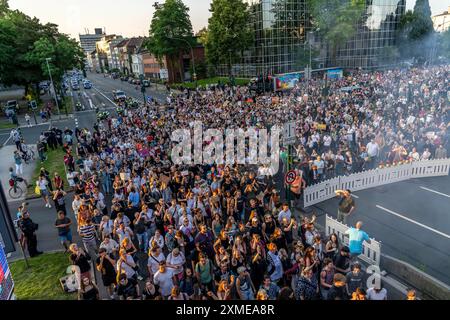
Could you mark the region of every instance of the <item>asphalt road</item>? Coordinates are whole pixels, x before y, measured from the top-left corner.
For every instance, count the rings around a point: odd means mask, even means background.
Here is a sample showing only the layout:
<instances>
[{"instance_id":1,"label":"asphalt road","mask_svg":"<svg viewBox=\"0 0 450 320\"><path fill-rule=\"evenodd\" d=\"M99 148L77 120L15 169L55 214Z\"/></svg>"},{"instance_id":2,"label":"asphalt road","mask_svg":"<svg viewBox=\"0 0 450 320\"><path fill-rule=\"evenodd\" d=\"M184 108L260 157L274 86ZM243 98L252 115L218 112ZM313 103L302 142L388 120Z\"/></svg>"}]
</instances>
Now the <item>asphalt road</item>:
<instances>
[{"instance_id":1,"label":"asphalt road","mask_svg":"<svg viewBox=\"0 0 450 320\"><path fill-rule=\"evenodd\" d=\"M450 177L437 177L431 178L415 179L358 192L354 193L357 208L354 214L349 217L348 224L354 225L359 220L364 222L364 230L373 238L382 242L382 252L411 264L432 276L447 284L450 284ZM312 208L320 214L327 213L335 218L337 214L338 199L331 199Z\"/></svg>"}]
</instances>

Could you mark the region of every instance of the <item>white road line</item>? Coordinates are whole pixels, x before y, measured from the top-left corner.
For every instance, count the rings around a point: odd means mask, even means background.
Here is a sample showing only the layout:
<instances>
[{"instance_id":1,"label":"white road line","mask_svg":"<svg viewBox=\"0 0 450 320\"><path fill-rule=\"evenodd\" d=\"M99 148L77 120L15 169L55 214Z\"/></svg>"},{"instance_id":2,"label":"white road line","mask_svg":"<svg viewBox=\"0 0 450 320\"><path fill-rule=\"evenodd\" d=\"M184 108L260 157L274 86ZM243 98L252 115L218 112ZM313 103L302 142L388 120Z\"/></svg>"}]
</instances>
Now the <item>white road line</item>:
<instances>
[{"instance_id":1,"label":"white road line","mask_svg":"<svg viewBox=\"0 0 450 320\"><path fill-rule=\"evenodd\" d=\"M450 195L439 192L422 186L420 188L427 191L441 195L445 197L450 198Z\"/></svg>"},{"instance_id":2,"label":"white road line","mask_svg":"<svg viewBox=\"0 0 450 320\"><path fill-rule=\"evenodd\" d=\"M355 199L359 199L359 196L357 196L353 194L352 193L352 197L357 198Z\"/></svg>"},{"instance_id":3,"label":"white road line","mask_svg":"<svg viewBox=\"0 0 450 320\"><path fill-rule=\"evenodd\" d=\"M10 139L12 138L11 135L10 135L8 139L7 139L3 145L4 146L6 146Z\"/></svg>"},{"instance_id":4,"label":"white road line","mask_svg":"<svg viewBox=\"0 0 450 320\"><path fill-rule=\"evenodd\" d=\"M378 205L376 205L376 207L382 210L391 214L407 221L415 224L421 227L440 235L448 239L450 239L450 235L446 234L442 232L432 228L416 221L406 217L402 215L390 210Z\"/></svg>"},{"instance_id":5,"label":"white road line","mask_svg":"<svg viewBox=\"0 0 450 320\"><path fill-rule=\"evenodd\" d=\"M113 101L100 91L96 88L93 88L104 97L116 107L118 106L113 102Z\"/></svg>"}]
</instances>

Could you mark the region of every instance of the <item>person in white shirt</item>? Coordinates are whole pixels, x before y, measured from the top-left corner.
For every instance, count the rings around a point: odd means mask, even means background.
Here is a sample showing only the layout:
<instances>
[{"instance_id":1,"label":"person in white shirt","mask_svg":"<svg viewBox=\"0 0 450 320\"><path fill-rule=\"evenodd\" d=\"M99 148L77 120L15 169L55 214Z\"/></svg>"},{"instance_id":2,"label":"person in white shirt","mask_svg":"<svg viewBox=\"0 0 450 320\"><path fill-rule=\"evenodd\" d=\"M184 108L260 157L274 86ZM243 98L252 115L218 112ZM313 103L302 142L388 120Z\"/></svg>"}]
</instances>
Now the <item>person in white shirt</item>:
<instances>
[{"instance_id":1,"label":"person in white shirt","mask_svg":"<svg viewBox=\"0 0 450 320\"><path fill-rule=\"evenodd\" d=\"M118 243L113 239L110 238L110 236L105 236L102 243L100 244L100 248L104 248L106 250L107 254L115 258L117 254L119 247Z\"/></svg>"},{"instance_id":2,"label":"person in white shirt","mask_svg":"<svg viewBox=\"0 0 450 320\"><path fill-rule=\"evenodd\" d=\"M421 160L429 160L429 159L431 155L431 153L428 148L425 148L425 149L421 157Z\"/></svg>"},{"instance_id":3,"label":"person in white shirt","mask_svg":"<svg viewBox=\"0 0 450 320\"><path fill-rule=\"evenodd\" d=\"M414 161L419 161L420 159L420 155L417 151L416 148L413 148L411 152L409 154L409 158L413 160Z\"/></svg>"},{"instance_id":4,"label":"person in white shirt","mask_svg":"<svg viewBox=\"0 0 450 320\"><path fill-rule=\"evenodd\" d=\"M373 137L369 143L368 143L366 147L367 153L370 158L370 163L368 164L368 168L371 169L373 169L377 164L377 159L379 155L380 150L378 145L375 141Z\"/></svg>"},{"instance_id":5,"label":"person in white shirt","mask_svg":"<svg viewBox=\"0 0 450 320\"><path fill-rule=\"evenodd\" d=\"M151 248L155 246L152 244L156 244L160 249L164 248L164 238L161 234L160 230L156 230L154 235L149 241L149 247Z\"/></svg>"},{"instance_id":6,"label":"person in white shirt","mask_svg":"<svg viewBox=\"0 0 450 320\"><path fill-rule=\"evenodd\" d=\"M186 262L185 256L184 255L178 248L174 248L172 252L167 256L167 260L166 261L167 267L173 269L174 276L176 276L179 280L181 279L184 272L184 270L183 266Z\"/></svg>"},{"instance_id":7,"label":"person in white shirt","mask_svg":"<svg viewBox=\"0 0 450 320\"><path fill-rule=\"evenodd\" d=\"M157 247L154 247L150 249L148 256L149 256L147 264L147 267L150 277L152 276L158 271L160 262L165 261L165 256L162 252L161 248Z\"/></svg>"},{"instance_id":8,"label":"person in white shirt","mask_svg":"<svg viewBox=\"0 0 450 320\"><path fill-rule=\"evenodd\" d=\"M136 264L131 256L132 255L127 254L125 250L121 249L123 250L120 250L120 257L118 261L117 262L117 273L120 274L125 273L128 279L134 278L137 277L136 271L134 269L136 266Z\"/></svg>"},{"instance_id":9,"label":"person in white shirt","mask_svg":"<svg viewBox=\"0 0 450 320\"><path fill-rule=\"evenodd\" d=\"M113 221L110 220L109 216L103 216L99 228L102 238L103 239L107 236L112 236L114 225Z\"/></svg>"},{"instance_id":10,"label":"person in white shirt","mask_svg":"<svg viewBox=\"0 0 450 320\"><path fill-rule=\"evenodd\" d=\"M166 267L166 262L162 261L159 266L159 270L155 273L153 278L154 282L154 284L159 286L161 291L161 295L167 299L169 295L170 296L172 289L174 286L173 272L172 269Z\"/></svg>"},{"instance_id":11,"label":"person in white shirt","mask_svg":"<svg viewBox=\"0 0 450 320\"><path fill-rule=\"evenodd\" d=\"M75 193L74 199L72 203L72 208L75 216L78 220L78 212L80 208L83 203L83 201L81 199L80 195L76 194Z\"/></svg>"},{"instance_id":12,"label":"person in white shirt","mask_svg":"<svg viewBox=\"0 0 450 320\"><path fill-rule=\"evenodd\" d=\"M366 295L367 300L379 300L377 301L383 300L387 300L387 290L380 285L376 285L375 287L372 287L367 290Z\"/></svg>"},{"instance_id":13,"label":"person in white shirt","mask_svg":"<svg viewBox=\"0 0 450 320\"><path fill-rule=\"evenodd\" d=\"M128 227L127 228L123 222L122 221L119 225L119 227L116 231L116 234L119 238L119 243L122 243L125 238L128 238L132 242L133 234L132 230Z\"/></svg>"},{"instance_id":14,"label":"person in white shirt","mask_svg":"<svg viewBox=\"0 0 450 320\"><path fill-rule=\"evenodd\" d=\"M330 135L326 134L323 138L323 144L327 152L330 148L332 143L332 139Z\"/></svg>"}]
</instances>

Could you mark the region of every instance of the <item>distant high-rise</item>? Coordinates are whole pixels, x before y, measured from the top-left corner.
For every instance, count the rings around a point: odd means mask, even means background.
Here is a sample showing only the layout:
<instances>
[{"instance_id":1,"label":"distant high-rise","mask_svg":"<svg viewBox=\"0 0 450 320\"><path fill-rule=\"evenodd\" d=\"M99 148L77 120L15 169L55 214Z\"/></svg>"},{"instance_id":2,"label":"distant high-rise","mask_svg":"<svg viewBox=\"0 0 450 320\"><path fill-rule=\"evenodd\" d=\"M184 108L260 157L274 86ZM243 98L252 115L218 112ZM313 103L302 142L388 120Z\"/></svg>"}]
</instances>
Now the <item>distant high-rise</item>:
<instances>
[{"instance_id":1,"label":"distant high-rise","mask_svg":"<svg viewBox=\"0 0 450 320\"><path fill-rule=\"evenodd\" d=\"M101 40L101 38L105 36L105 33L104 33L102 28L95 28L95 34L80 34L79 36L80 44L83 50L86 54L89 54L96 49L96 42Z\"/></svg>"}]
</instances>

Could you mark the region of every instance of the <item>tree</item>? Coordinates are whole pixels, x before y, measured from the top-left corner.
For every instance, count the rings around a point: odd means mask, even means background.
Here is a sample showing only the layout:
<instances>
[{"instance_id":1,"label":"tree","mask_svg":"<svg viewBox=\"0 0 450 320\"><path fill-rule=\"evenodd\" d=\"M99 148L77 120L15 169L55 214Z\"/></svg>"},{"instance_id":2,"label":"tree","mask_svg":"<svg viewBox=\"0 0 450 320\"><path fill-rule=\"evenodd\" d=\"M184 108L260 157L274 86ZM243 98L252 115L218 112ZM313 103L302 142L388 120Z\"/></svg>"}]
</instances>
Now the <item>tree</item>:
<instances>
[{"instance_id":1,"label":"tree","mask_svg":"<svg viewBox=\"0 0 450 320\"><path fill-rule=\"evenodd\" d=\"M416 0L414 8L415 22L412 27L410 35L411 40L420 40L434 32L433 23L431 17L432 16L430 6L428 0Z\"/></svg>"},{"instance_id":2,"label":"tree","mask_svg":"<svg viewBox=\"0 0 450 320\"><path fill-rule=\"evenodd\" d=\"M331 63L335 66L337 51L339 46L344 44L354 36L358 30L358 23L364 14L366 1L364 0L307 0L312 18L313 25L331 49Z\"/></svg>"},{"instance_id":3,"label":"tree","mask_svg":"<svg viewBox=\"0 0 450 320\"><path fill-rule=\"evenodd\" d=\"M0 16L4 15L8 10L9 12L9 7L8 0L0 0Z\"/></svg>"},{"instance_id":4,"label":"tree","mask_svg":"<svg viewBox=\"0 0 450 320\"><path fill-rule=\"evenodd\" d=\"M68 36L59 33L57 25L49 23L47 24L41 24L37 18L32 18L17 10L13 11L7 9L7 1L0 1L0 82L8 86L13 84L25 86L26 94L39 97L38 93L39 91L38 85L41 80L48 79L48 72L45 64L45 58L52 58L54 71L53 75L56 82L60 82L62 74L59 70L63 72L68 69L81 65L84 58L82 50L76 41L67 37Z\"/></svg>"},{"instance_id":5,"label":"tree","mask_svg":"<svg viewBox=\"0 0 450 320\"><path fill-rule=\"evenodd\" d=\"M206 46L207 42L208 33L208 29L205 27L202 28L202 29L198 31L195 35L195 37L197 37L199 42L204 46Z\"/></svg>"},{"instance_id":6,"label":"tree","mask_svg":"<svg viewBox=\"0 0 450 320\"><path fill-rule=\"evenodd\" d=\"M208 21L208 30L206 48L206 55L209 62L214 65L223 64L227 64L230 77L232 76L232 64L242 56L242 52L250 46L252 39L252 33L248 24L249 16L248 5L241 0L212 0L210 11L212 14Z\"/></svg>"},{"instance_id":7,"label":"tree","mask_svg":"<svg viewBox=\"0 0 450 320\"><path fill-rule=\"evenodd\" d=\"M155 11L151 23L149 33L149 39L144 46L162 63L162 59L166 57L172 65L178 67L181 79L183 81L183 71L179 62L180 53L189 51L190 46L195 46L196 42L193 36L193 31L191 22L189 16L189 8L180 0L166 0L164 4L155 4ZM172 67L172 79L176 79Z\"/></svg>"},{"instance_id":8,"label":"tree","mask_svg":"<svg viewBox=\"0 0 450 320\"><path fill-rule=\"evenodd\" d=\"M405 15L401 18L397 35L397 42L399 50L401 53L402 57L409 58L414 58L421 62L425 61L426 57L430 54L435 40L434 38L435 34L431 17L431 12L428 0L417 0L414 7L414 11L407 11Z\"/></svg>"}]
</instances>

